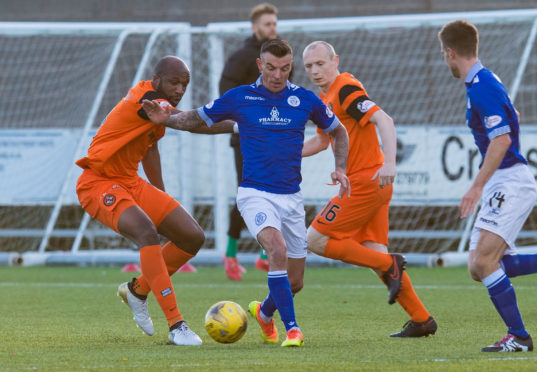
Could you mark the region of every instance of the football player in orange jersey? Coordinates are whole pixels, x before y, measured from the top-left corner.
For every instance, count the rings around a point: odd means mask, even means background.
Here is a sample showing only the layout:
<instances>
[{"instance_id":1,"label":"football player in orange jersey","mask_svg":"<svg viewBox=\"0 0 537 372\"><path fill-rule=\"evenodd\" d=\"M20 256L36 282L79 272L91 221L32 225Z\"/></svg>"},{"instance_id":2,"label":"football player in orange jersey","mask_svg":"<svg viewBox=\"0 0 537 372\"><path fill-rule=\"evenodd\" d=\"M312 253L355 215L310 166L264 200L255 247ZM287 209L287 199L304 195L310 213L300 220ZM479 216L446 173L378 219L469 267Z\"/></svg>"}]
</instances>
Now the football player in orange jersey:
<instances>
[{"instance_id":1,"label":"football player in orange jersey","mask_svg":"<svg viewBox=\"0 0 537 372\"><path fill-rule=\"evenodd\" d=\"M139 82L113 109L102 123L89 148L87 156L76 162L84 170L77 182L76 190L82 207L94 218L135 243L140 249L141 276L119 286L118 294L131 309L138 326L148 335L154 334L154 327L147 309L147 295L152 291L168 321L170 329L169 340L176 345L201 345L202 341L187 325L179 311L170 276L196 254L204 242L205 236L200 226L178 202L165 192L157 141L165 135L165 126L152 123L142 107L142 100L153 100L163 107L178 112L174 108L180 101L190 81L190 72L186 64L178 57L166 56L157 63L152 80ZM221 122L211 128L233 133L233 122ZM149 183L138 176L138 167L141 162ZM163 235L170 240L161 248L159 234Z\"/></svg>"},{"instance_id":2,"label":"football player in orange jersey","mask_svg":"<svg viewBox=\"0 0 537 372\"><path fill-rule=\"evenodd\" d=\"M320 97L333 111L347 129L349 136L349 154L347 166L347 174L351 184L351 197L341 199L337 196L331 199L315 218L308 230L308 249L316 254L360 266L368 267L374 270L389 288L388 302L392 304L398 301L412 319L404 325L402 331L389 336L394 337L421 337L436 333L437 325L417 296L405 271L406 261L402 255L388 253L388 209L392 194L392 184L395 178L396 136L393 120L369 98L362 84L350 73L340 73L338 69L339 57L329 43L317 40L306 47L303 54L303 62L308 76L312 82L320 88ZM320 131L304 144L303 156L310 156L327 148L331 139ZM377 127L383 144L384 154L381 150L377 135Z\"/></svg>"}]
</instances>

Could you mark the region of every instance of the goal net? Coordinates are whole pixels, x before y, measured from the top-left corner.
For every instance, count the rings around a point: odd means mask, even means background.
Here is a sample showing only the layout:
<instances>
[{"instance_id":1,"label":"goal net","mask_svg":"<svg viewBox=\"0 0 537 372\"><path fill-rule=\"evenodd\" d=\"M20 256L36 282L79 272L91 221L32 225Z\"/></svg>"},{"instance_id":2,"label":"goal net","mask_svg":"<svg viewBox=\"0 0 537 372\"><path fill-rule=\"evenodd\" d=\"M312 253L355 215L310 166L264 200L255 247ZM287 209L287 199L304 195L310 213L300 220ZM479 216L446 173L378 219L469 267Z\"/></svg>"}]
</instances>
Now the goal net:
<instances>
[{"instance_id":1,"label":"goal net","mask_svg":"<svg viewBox=\"0 0 537 372\"><path fill-rule=\"evenodd\" d=\"M24 24L0 23L0 61L2 78L0 108L0 251L74 251L121 247L130 247L130 243L95 222L87 219L78 204L74 188L80 170L72 166L74 159L85 154L92 136L107 113L137 80L151 79L152 66L164 55L173 54L184 58L191 67L192 80L181 105L182 109L196 108L218 96L218 81L227 56L240 47L251 31L249 22L209 24L205 27L191 27L187 24ZM279 21L279 32L293 47L295 53L293 82L316 91L303 70L301 56L305 45L316 40L330 41L340 56L340 70L352 73L364 83L370 97L394 118L398 136L398 170L390 213L390 250L409 253L438 254L464 247L464 233L467 223L458 216L458 202L477 173L480 157L464 123L465 91L461 83L452 78L442 59L436 34L443 24L454 19L466 19L476 24L480 32L480 60L500 76L510 93L521 116L522 152L529 160L532 171L537 174L537 54L535 46L537 10L397 16L285 20ZM166 187L193 215L207 233L204 255L218 258L225 250L228 216L236 191L235 170L228 136L203 136L169 131L160 145ZM326 185L333 163L332 154L326 152L304 160L302 189L305 199L308 224L322 205L337 191ZM533 212L520 235L519 244L537 244L537 215ZM259 246L245 230L239 245L239 252L258 252ZM314 134L314 126L308 126L307 135Z\"/></svg>"}]
</instances>

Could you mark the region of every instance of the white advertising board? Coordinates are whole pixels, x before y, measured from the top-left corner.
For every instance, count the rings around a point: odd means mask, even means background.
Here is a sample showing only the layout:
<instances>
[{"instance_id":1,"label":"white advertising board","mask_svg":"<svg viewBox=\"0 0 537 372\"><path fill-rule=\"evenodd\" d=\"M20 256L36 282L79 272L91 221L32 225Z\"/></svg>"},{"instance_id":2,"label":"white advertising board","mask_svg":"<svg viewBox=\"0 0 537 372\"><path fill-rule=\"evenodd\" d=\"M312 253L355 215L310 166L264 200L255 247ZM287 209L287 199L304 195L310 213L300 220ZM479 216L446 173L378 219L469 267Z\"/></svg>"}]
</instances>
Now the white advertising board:
<instances>
[{"instance_id":1,"label":"white advertising board","mask_svg":"<svg viewBox=\"0 0 537 372\"><path fill-rule=\"evenodd\" d=\"M467 128L463 126L399 126L397 130L398 142L397 173L392 204L457 204L477 173L481 157ZM62 129L27 129L15 130L0 130L0 205L53 204L57 197L74 158L74 154L79 138L79 131ZM214 147L212 136L192 135L192 187L194 200L210 201L213 197L213 182L225 183L226 196L230 199L234 197L236 189L235 171L232 150L226 145L223 154L228 161L222 162L226 165L225 180L213 180L213 155L211 151ZM322 203L337 193L337 187L327 186L334 163L332 154L329 150L303 160L302 192L307 202ZM159 143L165 184L168 192L176 198L180 195L181 164L180 157L181 132L168 130L166 136ZM537 177L537 125L524 125L521 129L522 136L521 145L522 152L529 162L530 169ZM65 203L76 204L75 183L81 171L76 166L71 175ZM92 132L86 140L85 150L95 132ZM312 128L308 127L306 139L314 133ZM222 141L228 142L228 135L223 135Z\"/></svg>"}]
</instances>

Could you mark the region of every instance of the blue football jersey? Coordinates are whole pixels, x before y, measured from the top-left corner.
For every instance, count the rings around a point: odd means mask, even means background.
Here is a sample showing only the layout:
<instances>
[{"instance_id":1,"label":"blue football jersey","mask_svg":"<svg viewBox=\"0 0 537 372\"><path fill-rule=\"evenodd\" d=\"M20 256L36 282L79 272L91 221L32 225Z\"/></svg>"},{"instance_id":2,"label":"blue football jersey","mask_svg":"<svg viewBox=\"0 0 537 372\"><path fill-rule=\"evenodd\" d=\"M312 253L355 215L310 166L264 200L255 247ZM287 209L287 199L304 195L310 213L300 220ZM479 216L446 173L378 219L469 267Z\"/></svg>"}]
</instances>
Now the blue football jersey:
<instances>
[{"instance_id":1,"label":"blue football jersey","mask_svg":"<svg viewBox=\"0 0 537 372\"><path fill-rule=\"evenodd\" d=\"M499 169L507 168L517 163L527 164L526 159L520 154L519 127L518 117L509 97L506 89L497 76L491 71L487 69L478 61L470 70L465 80L467 95L466 122L472 132L476 144L483 158L492 139L500 135L508 133L512 142L501 163Z\"/></svg>"},{"instance_id":2,"label":"blue football jersey","mask_svg":"<svg viewBox=\"0 0 537 372\"><path fill-rule=\"evenodd\" d=\"M341 123L331 111L313 92L288 82L285 88L277 93L273 93L264 87L260 76L256 83L249 85L243 85L230 90L219 98L198 109L198 115L210 126L215 122L228 119L238 122L241 148L243 159L243 174L241 186L278 194L291 194L300 191L302 153L305 125L310 119L324 132L329 133Z\"/></svg>"}]
</instances>

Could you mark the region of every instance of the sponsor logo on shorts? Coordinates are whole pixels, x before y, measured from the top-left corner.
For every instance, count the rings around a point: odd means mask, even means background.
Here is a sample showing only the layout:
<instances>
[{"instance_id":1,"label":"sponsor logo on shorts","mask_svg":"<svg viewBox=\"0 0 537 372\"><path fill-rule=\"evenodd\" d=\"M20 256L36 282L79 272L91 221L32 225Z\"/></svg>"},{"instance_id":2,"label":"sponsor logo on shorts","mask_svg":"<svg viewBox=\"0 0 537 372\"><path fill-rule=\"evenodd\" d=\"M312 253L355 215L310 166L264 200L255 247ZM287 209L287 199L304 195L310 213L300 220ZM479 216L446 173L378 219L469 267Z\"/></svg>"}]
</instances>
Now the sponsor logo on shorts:
<instances>
[{"instance_id":1,"label":"sponsor logo on shorts","mask_svg":"<svg viewBox=\"0 0 537 372\"><path fill-rule=\"evenodd\" d=\"M103 198L103 203L105 206L109 206L113 205L116 201L116 199L115 195L111 194L105 194Z\"/></svg>"},{"instance_id":2,"label":"sponsor logo on shorts","mask_svg":"<svg viewBox=\"0 0 537 372\"><path fill-rule=\"evenodd\" d=\"M290 106L295 107L299 106L300 104L300 99L296 96L293 95L288 97L287 102Z\"/></svg>"},{"instance_id":3,"label":"sponsor logo on shorts","mask_svg":"<svg viewBox=\"0 0 537 372\"><path fill-rule=\"evenodd\" d=\"M491 225L496 226L498 226L498 223L492 220L486 219L482 217L480 219L481 222Z\"/></svg>"},{"instance_id":4,"label":"sponsor logo on shorts","mask_svg":"<svg viewBox=\"0 0 537 372\"><path fill-rule=\"evenodd\" d=\"M255 218L255 222L257 226L259 226L263 224L266 221L267 217L265 213L264 212L260 212L256 214Z\"/></svg>"},{"instance_id":5,"label":"sponsor logo on shorts","mask_svg":"<svg viewBox=\"0 0 537 372\"><path fill-rule=\"evenodd\" d=\"M363 102L359 102L357 105L358 110L363 113L367 112L367 111L376 105L373 101L369 100L364 100Z\"/></svg>"},{"instance_id":6,"label":"sponsor logo on shorts","mask_svg":"<svg viewBox=\"0 0 537 372\"><path fill-rule=\"evenodd\" d=\"M171 294L172 292L171 288L168 287L161 291L162 296L164 297Z\"/></svg>"}]
</instances>

